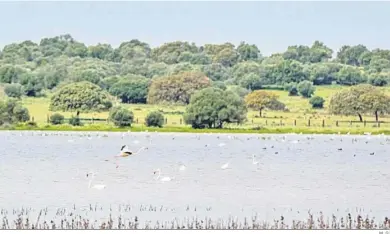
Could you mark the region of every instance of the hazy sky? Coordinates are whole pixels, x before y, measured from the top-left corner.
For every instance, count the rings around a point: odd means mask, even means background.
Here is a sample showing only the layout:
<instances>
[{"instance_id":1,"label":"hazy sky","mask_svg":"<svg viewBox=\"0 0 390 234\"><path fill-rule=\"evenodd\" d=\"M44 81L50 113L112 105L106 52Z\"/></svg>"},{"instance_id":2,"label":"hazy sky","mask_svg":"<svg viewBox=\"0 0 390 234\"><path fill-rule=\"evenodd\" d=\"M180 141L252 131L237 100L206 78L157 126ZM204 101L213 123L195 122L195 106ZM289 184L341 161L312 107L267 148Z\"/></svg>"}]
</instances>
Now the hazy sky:
<instances>
[{"instance_id":1,"label":"hazy sky","mask_svg":"<svg viewBox=\"0 0 390 234\"><path fill-rule=\"evenodd\" d=\"M256 44L263 54L267 55L271 53L284 51L288 45L301 44L311 45L316 38L337 51L343 44L363 44L371 48L390 48L390 2L370 2L365 2L0 2L0 48L9 43L26 40L32 40L37 42L44 37L52 37L60 34L69 33L77 40L83 42L88 45L100 42L109 43L116 47L123 41L134 39L139 39L155 46L171 41L184 40L198 44L231 42L237 44L241 41Z\"/></svg>"}]
</instances>

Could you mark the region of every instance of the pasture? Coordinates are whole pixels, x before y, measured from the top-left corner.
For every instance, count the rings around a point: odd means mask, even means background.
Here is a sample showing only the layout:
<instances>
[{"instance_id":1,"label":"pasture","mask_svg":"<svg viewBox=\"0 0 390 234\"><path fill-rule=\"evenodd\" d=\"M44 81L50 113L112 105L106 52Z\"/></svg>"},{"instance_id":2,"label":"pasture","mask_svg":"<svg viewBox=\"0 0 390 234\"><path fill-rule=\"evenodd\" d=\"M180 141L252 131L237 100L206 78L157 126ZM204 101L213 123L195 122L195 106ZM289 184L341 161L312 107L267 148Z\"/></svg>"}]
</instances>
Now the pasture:
<instances>
[{"instance_id":1,"label":"pasture","mask_svg":"<svg viewBox=\"0 0 390 234\"><path fill-rule=\"evenodd\" d=\"M353 122L349 121L358 121L357 116L338 116L329 114L327 108L331 96L344 87L338 86L317 86L315 95L323 97L326 100L324 109L312 109L308 100L299 96L290 97L286 91L276 90L267 90L279 95L279 100L286 104L290 112L272 111L264 110L262 119L258 117L258 111L249 109L246 123L242 125L231 124L225 125L225 127L234 128L255 129L263 127L272 130L278 129L281 131L289 129L300 129L301 131L310 130L312 132L321 131L325 132L331 130L334 132L374 132L390 130L390 120L389 116L380 116L380 121L384 121L378 126L374 121L374 116L363 116L367 123ZM172 105L170 106L164 106L141 104L123 104L133 111L134 115L135 126L139 126L143 125L146 115L150 112L156 110L162 111L167 121L165 126L173 128L186 127L184 123L182 115L185 111L185 107ZM48 97L42 98L23 98L23 104L29 109L30 114L39 125L43 125L47 123L47 116L53 113L49 109L49 93ZM81 113L80 118L89 118L108 119L108 112L102 112L100 113ZM64 112L59 112L67 118L76 113ZM386 92L390 94L390 88L384 88ZM104 121L99 124L105 124Z\"/></svg>"}]
</instances>

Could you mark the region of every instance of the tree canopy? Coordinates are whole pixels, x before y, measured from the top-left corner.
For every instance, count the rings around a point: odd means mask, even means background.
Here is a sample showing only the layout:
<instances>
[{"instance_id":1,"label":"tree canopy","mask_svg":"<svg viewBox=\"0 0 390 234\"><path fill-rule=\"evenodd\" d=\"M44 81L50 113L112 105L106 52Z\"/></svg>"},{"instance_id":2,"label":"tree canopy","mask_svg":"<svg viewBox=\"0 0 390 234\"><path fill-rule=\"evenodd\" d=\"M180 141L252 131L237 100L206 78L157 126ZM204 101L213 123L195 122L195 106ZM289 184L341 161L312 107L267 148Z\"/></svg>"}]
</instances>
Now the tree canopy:
<instances>
[{"instance_id":1,"label":"tree canopy","mask_svg":"<svg viewBox=\"0 0 390 234\"><path fill-rule=\"evenodd\" d=\"M151 104L164 103L169 103L188 104L190 100L191 95L197 91L212 85L210 79L200 72L184 72L175 75L167 76L152 80L147 98L147 102Z\"/></svg>"},{"instance_id":2,"label":"tree canopy","mask_svg":"<svg viewBox=\"0 0 390 234\"><path fill-rule=\"evenodd\" d=\"M267 108L267 109L276 110L283 110L286 108L284 104L277 100L278 96L276 94L265 91L260 90L256 90L248 94L245 98L245 102L247 106L247 107L255 109L259 111L259 114L261 118L262 116L262 111Z\"/></svg>"},{"instance_id":3,"label":"tree canopy","mask_svg":"<svg viewBox=\"0 0 390 234\"><path fill-rule=\"evenodd\" d=\"M244 101L235 93L231 91L226 91L213 87L209 87L197 92L192 96L189 104L186 109L184 119L186 123L192 125L193 128L222 128L224 123L242 123L246 118L247 109L246 109Z\"/></svg>"},{"instance_id":4,"label":"tree canopy","mask_svg":"<svg viewBox=\"0 0 390 234\"><path fill-rule=\"evenodd\" d=\"M71 83L64 86L57 91L51 98L50 106L50 110L55 111L74 111L79 110L84 112L97 111L105 111L109 110L112 106L111 98L109 94L96 85L86 81Z\"/></svg>"},{"instance_id":5,"label":"tree canopy","mask_svg":"<svg viewBox=\"0 0 390 234\"><path fill-rule=\"evenodd\" d=\"M23 107L20 102L19 103L16 99L10 98L11 99L4 100L0 100L0 126L6 124L11 124L19 122L25 122L29 120L30 118L29 112L27 108Z\"/></svg>"},{"instance_id":6,"label":"tree canopy","mask_svg":"<svg viewBox=\"0 0 390 234\"><path fill-rule=\"evenodd\" d=\"M387 86L390 82L390 50L377 48L368 48L364 45L344 45L339 48L330 48L323 42L317 40L307 45L290 45L282 52L264 56L261 51L261 46L243 41L236 45L229 42L216 44L208 43L202 45L187 41L172 41L153 47L146 42L135 39L124 40L117 48L104 42L88 46L68 33L53 37L43 38L39 41L26 40L5 45L0 52L0 82L9 97L29 96L34 97L47 95L52 96L50 110L69 111L80 110L85 112L108 110L112 105L110 94L120 99L122 103L146 103L157 104L162 103L189 104L193 94L210 87L220 88L243 98L252 91L268 89L269 87L282 88L291 95L301 95L308 98L312 97L317 86L335 84L346 86L354 86L362 84L371 84L375 86ZM383 104L387 97L378 92L377 97L367 96L362 97L347 93L338 94L342 100L356 104L353 108L334 99L333 104L327 102L332 108L331 113L360 115L368 113L378 116L387 111ZM351 99L359 97L363 104L357 104L358 101ZM274 102L279 109L282 103ZM367 100L372 100L370 105Z\"/></svg>"},{"instance_id":7,"label":"tree canopy","mask_svg":"<svg viewBox=\"0 0 390 234\"><path fill-rule=\"evenodd\" d=\"M329 109L330 113L334 114L347 115L357 115L360 121L363 121L363 114L374 114L378 122L379 114L384 114L390 112L390 107L388 103L390 102L390 97L388 96L380 89L368 84L362 84L341 90L335 94L331 97L329 105Z\"/></svg>"},{"instance_id":8,"label":"tree canopy","mask_svg":"<svg viewBox=\"0 0 390 234\"><path fill-rule=\"evenodd\" d=\"M228 85L237 85L250 90L262 89L268 85L277 85L282 87L289 83L298 83L306 80L311 82L315 85L325 85L335 83L349 86L367 82L379 86L387 85L387 81L390 77L390 50L377 48L371 50L363 45L344 45L336 51L336 57L332 57L334 49L329 48L325 43L317 40L310 45L289 45L284 52L265 56L261 52L261 48L253 44L243 41L237 45L230 43L198 45L187 41L178 41L168 42L153 48L146 42L135 39L122 42L117 48L105 43L87 46L74 38L69 33L49 38L42 38L38 43L28 40L17 43L12 43L4 46L0 54L0 83L21 83L25 95L30 96L44 95L46 90L52 90L63 83L86 81L96 84L108 92L111 86L107 84L108 79L114 77L126 78L126 82L142 77L149 79L174 76L185 72L192 73L201 73L213 81L221 81ZM124 98L124 102L145 102L144 98ZM142 85L146 94L150 90ZM178 100L187 104L189 100ZM180 82L188 81L183 78Z\"/></svg>"}]
</instances>

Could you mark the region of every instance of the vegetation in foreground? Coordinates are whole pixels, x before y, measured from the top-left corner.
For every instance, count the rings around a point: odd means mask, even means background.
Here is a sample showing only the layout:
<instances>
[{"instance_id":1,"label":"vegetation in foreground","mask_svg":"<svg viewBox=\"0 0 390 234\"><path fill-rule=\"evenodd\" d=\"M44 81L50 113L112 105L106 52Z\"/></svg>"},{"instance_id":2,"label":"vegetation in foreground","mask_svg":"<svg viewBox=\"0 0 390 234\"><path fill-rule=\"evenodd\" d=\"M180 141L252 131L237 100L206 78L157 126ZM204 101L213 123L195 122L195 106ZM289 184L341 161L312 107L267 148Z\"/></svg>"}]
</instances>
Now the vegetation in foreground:
<instances>
[{"instance_id":1,"label":"vegetation in foreground","mask_svg":"<svg viewBox=\"0 0 390 234\"><path fill-rule=\"evenodd\" d=\"M390 50L376 49L370 50L363 45L345 46L339 49L336 57L332 58L333 50L318 40L310 46L289 46L285 52L264 57L257 46L242 42L237 47L231 43L198 45L180 41L167 43L155 48L136 39L122 43L117 49L107 44L100 44L88 47L77 41L70 34L51 38L43 38L38 44L30 41L6 45L0 53L0 69L1 97L17 98L28 108L31 118L27 126L41 128L50 122L56 129L70 125L79 128L92 128L86 119L98 116L109 124L106 128L128 128L145 124L149 127L158 127L160 132L167 128L190 127L200 129L260 129L264 131L283 131L300 128L323 128L326 133L330 129L337 133L342 128L354 127L371 131L379 128L384 131L390 127L379 121L387 121L390 110L389 104ZM5 126L15 123L12 112L2 112ZM359 123L344 123L356 119Z\"/></svg>"},{"instance_id":2,"label":"vegetation in foreground","mask_svg":"<svg viewBox=\"0 0 390 234\"><path fill-rule=\"evenodd\" d=\"M240 219L232 216L225 220L221 219L215 220L208 217L202 218L197 217L177 218L170 220L162 220L154 222L146 220L140 220L137 216L133 217L127 217L126 212L130 211L129 207L124 207L119 217L108 213L107 218L99 221L94 220L72 212L68 213L65 209L58 209L56 215L56 219L46 220L47 208L40 211L38 216L33 218L29 215L30 209L23 209L16 214L18 217L14 220L10 220L7 216L7 211L1 210L2 218L1 229L63 229L67 230L72 229L210 229L261 229L265 230L270 229L367 229L390 229L390 221L387 217L377 221L374 217L366 216L359 214L353 216L349 213L344 217L337 217L333 215L330 217L325 217L322 212L316 217L309 212L307 219L301 220L294 220L290 223L286 223L284 215L272 221L274 222L262 221L255 216ZM164 207L144 207L144 211L151 211L155 212L160 211ZM96 212L96 206L95 211L91 205L90 212Z\"/></svg>"}]
</instances>

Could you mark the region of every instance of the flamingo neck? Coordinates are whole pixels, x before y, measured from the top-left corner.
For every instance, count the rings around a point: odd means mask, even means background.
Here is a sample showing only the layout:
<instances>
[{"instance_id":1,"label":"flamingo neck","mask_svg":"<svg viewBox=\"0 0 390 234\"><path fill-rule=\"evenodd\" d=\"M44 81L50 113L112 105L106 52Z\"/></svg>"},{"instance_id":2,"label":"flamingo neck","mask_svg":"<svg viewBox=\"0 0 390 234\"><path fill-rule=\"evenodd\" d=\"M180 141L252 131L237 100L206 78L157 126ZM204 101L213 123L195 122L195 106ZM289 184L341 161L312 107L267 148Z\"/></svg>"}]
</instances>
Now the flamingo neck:
<instances>
[{"instance_id":1,"label":"flamingo neck","mask_svg":"<svg viewBox=\"0 0 390 234\"><path fill-rule=\"evenodd\" d=\"M158 180L159 179L161 175L161 171L159 169L158 171L158 175L156 179Z\"/></svg>"},{"instance_id":2,"label":"flamingo neck","mask_svg":"<svg viewBox=\"0 0 390 234\"><path fill-rule=\"evenodd\" d=\"M93 179L93 175L89 182L88 188L91 188L92 181Z\"/></svg>"}]
</instances>

